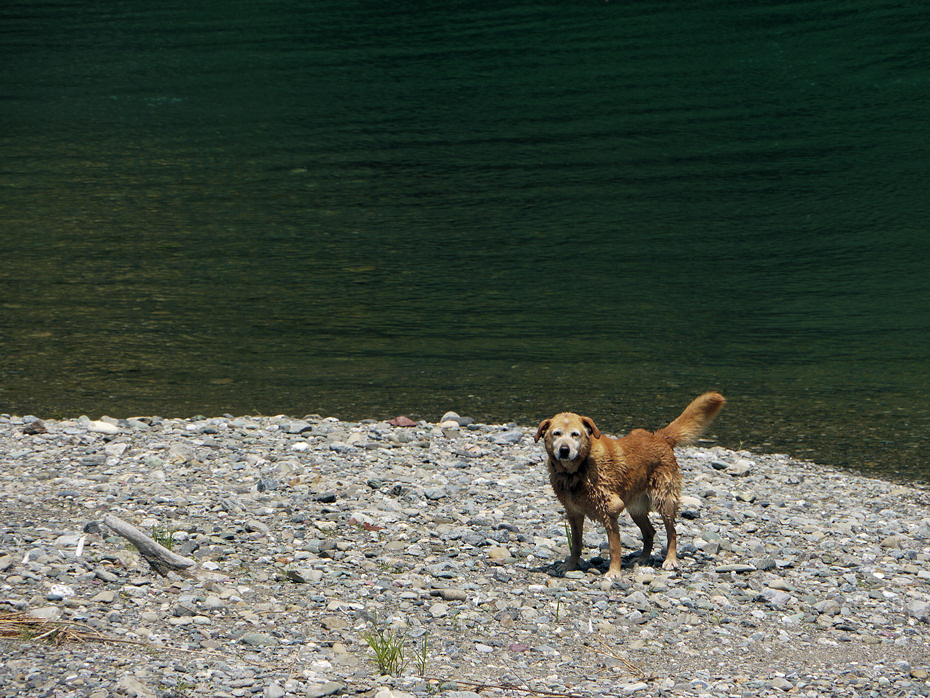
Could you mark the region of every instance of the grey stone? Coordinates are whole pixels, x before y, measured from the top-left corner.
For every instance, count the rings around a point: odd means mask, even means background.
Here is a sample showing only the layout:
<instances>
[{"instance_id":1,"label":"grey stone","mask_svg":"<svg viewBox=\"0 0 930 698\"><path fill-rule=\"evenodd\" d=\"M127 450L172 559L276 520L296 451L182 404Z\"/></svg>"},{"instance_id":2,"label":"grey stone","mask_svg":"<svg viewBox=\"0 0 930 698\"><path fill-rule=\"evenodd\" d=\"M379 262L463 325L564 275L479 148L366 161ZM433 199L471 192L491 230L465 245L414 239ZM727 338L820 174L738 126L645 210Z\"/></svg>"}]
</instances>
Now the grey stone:
<instances>
[{"instance_id":1,"label":"grey stone","mask_svg":"<svg viewBox=\"0 0 930 698\"><path fill-rule=\"evenodd\" d=\"M296 420L286 423L285 431L290 434L301 434L313 430L313 426L311 423L301 420Z\"/></svg>"},{"instance_id":2,"label":"grey stone","mask_svg":"<svg viewBox=\"0 0 930 698\"><path fill-rule=\"evenodd\" d=\"M259 492L272 491L280 489L280 483L278 479L271 477L260 477L257 482L256 487Z\"/></svg>"},{"instance_id":3,"label":"grey stone","mask_svg":"<svg viewBox=\"0 0 930 698\"><path fill-rule=\"evenodd\" d=\"M176 617L187 616L193 616L198 614L198 608L194 602L182 602L174 605L171 609L172 615Z\"/></svg>"},{"instance_id":4,"label":"grey stone","mask_svg":"<svg viewBox=\"0 0 930 698\"><path fill-rule=\"evenodd\" d=\"M739 462L732 464L727 467L725 472L733 477L747 477L752 471L753 463L746 461L739 461Z\"/></svg>"},{"instance_id":5,"label":"grey stone","mask_svg":"<svg viewBox=\"0 0 930 698\"><path fill-rule=\"evenodd\" d=\"M752 564L738 564L730 564L720 565L715 568L717 573L723 574L732 572L741 573L745 573L757 571L757 568Z\"/></svg>"},{"instance_id":6,"label":"grey stone","mask_svg":"<svg viewBox=\"0 0 930 698\"><path fill-rule=\"evenodd\" d=\"M115 574L101 567L97 567L94 570L94 575L102 581L110 583L114 583L119 581L119 577Z\"/></svg>"},{"instance_id":7,"label":"grey stone","mask_svg":"<svg viewBox=\"0 0 930 698\"><path fill-rule=\"evenodd\" d=\"M752 558L747 562L752 566L757 570L762 571L767 571L776 568L776 561L770 557L762 557L760 558Z\"/></svg>"},{"instance_id":8,"label":"grey stone","mask_svg":"<svg viewBox=\"0 0 930 698\"><path fill-rule=\"evenodd\" d=\"M450 421L455 422L460 426L467 426L474 423L474 419L470 417L463 417L452 411L450 411L445 413L438 423L448 422Z\"/></svg>"},{"instance_id":9,"label":"grey stone","mask_svg":"<svg viewBox=\"0 0 930 698\"><path fill-rule=\"evenodd\" d=\"M266 633L256 632L246 632L239 638L239 642L246 645L260 647L277 645L278 643L276 638Z\"/></svg>"},{"instance_id":10,"label":"grey stone","mask_svg":"<svg viewBox=\"0 0 930 698\"><path fill-rule=\"evenodd\" d=\"M226 608L226 603L216 595L208 595L202 604L203 610L210 611L217 611Z\"/></svg>"},{"instance_id":11,"label":"grey stone","mask_svg":"<svg viewBox=\"0 0 930 698\"><path fill-rule=\"evenodd\" d=\"M263 698L283 698L287 692L276 681L266 686L263 692Z\"/></svg>"},{"instance_id":12,"label":"grey stone","mask_svg":"<svg viewBox=\"0 0 930 698\"><path fill-rule=\"evenodd\" d=\"M816 603L814 607L819 613L832 617L838 615L841 611L841 606L837 601L830 599Z\"/></svg>"},{"instance_id":13,"label":"grey stone","mask_svg":"<svg viewBox=\"0 0 930 698\"><path fill-rule=\"evenodd\" d=\"M468 599L468 595L466 591L459 589L439 589L434 592L443 599L447 601L465 601Z\"/></svg>"},{"instance_id":14,"label":"grey stone","mask_svg":"<svg viewBox=\"0 0 930 698\"><path fill-rule=\"evenodd\" d=\"M320 570L308 568L297 567L286 570L285 575L290 581L303 584L305 583L312 584L318 583L323 578L323 572Z\"/></svg>"},{"instance_id":15,"label":"grey stone","mask_svg":"<svg viewBox=\"0 0 930 698\"><path fill-rule=\"evenodd\" d=\"M23 420L24 425L22 430L23 434L30 435L44 434L49 432L43 421L33 416L25 416Z\"/></svg>"},{"instance_id":16,"label":"grey stone","mask_svg":"<svg viewBox=\"0 0 930 698\"><path fill-rule=\"evenodd\" d=\"M907 603L905 609L907 616L915 619L921 622L930 623L930 602L919 600L914 600Z\"/></svg>"},{"instance_id":17,"label":"grey stone","mask_svg":"<svg viewBox=\"0 0 930 698\"><path fill-rule=\"evenodd\" d=\"M154 690L131 675L124 675L117 681L117 688L120 694L128 696L130 698L156 698L156 694Z\"/></svg>"},{"instance_id":18,"label":"grey stone","mask_svg":"<svg viewBox=\"0 0 930 698\"><path fill-rule=\"evenodd\" d=\"M316 687L308 687L306 695L310 698L324 698L327 696L337 695L346 691L347 687L346 685L338 682L330 681Z\"/></svg>"},{"instance_id":19,"label":"grey stone","mask_svg":"<svg viewBox=\"0 0 930 698\"><path fill-rule=\"evenodd\" d=\"M433 576L439 578L454 578L459 576L459 572L453 564L448 562L427 566L426 571Z\"/></svg>"},{"instance_id":20,"label":"grey stone","mask_svg":"<svg viewBox=\"0 0 930 698\"><path fill-rule=\"evenodd\" d=\"M773 607L778 608L784 608L794 599L791 595L783 591L769 588L764 588L757 598L757 600L764 601Z\"/></svg>"},{"instance_id":21,"label":"grey stone","mask_svg":"<svg viewBox=\"0 0 930 698\"><path fill-rule=\"evenodd\" d=\"M29 610L28 615L31 618L45 621L56 620L60 618L62 614L61 608L57 606L48 606L46 607L38 608Z\"/></svg>"},{"instance_id":22,"label":"grey stone","mask_svg":"<svg viewBox=\"0 0 930 698\"><path fill-rule=\"evenodd\" d=\"M506 445L513 445L518 444L522 441L524 434L521 430L512 430L491 436L491 442Z\"/></svg>"}]
</instances>

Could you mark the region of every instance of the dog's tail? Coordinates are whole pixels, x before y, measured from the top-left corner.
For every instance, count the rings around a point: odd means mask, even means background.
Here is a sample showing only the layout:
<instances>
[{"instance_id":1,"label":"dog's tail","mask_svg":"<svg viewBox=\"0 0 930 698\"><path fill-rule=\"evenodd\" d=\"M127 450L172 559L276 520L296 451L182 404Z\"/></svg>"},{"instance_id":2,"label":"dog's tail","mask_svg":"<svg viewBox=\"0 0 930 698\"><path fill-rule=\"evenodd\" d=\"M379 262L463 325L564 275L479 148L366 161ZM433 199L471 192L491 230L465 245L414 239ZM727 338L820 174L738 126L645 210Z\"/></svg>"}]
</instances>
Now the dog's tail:
<instances>
[{"instance_id":1,"label":"dog's tail","mask_svg":"<svg viewBox=\"0 0 930 698\"><path fill-rule=\"evenodd\" d=\"M726 399L720 394L715 392L707 392L697 398L685 409L681 415L665 428L656 431L656 435L665 440L672 446L680 445L684 446L693 444L704 432L723 407Z\"/></svg>"}]
</instances>

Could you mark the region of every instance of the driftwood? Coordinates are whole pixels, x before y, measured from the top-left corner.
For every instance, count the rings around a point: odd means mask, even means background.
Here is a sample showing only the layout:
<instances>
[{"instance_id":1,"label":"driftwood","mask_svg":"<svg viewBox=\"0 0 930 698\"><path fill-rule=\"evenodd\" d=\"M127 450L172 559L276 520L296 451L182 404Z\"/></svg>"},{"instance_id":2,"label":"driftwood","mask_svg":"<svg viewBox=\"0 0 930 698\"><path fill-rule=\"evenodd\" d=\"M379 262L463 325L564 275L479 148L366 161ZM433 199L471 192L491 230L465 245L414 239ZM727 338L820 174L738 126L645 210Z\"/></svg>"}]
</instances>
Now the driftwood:
<instances>
[{"instance_id":1,"label":"driftwood","mask_svg":"<svg viewBox=\"0 0 930 698\"><path fill-rule=\"evenodd\" d=\"M128 540L136 547L140 554L157 573L162 576L167 576L169 572L173 571L186 576L193 576L188 569L196 565L196 561L177 555L163 546L128 523L110 514L103 516L103 523L115 532Z\"/></svg>"}]
</instances>

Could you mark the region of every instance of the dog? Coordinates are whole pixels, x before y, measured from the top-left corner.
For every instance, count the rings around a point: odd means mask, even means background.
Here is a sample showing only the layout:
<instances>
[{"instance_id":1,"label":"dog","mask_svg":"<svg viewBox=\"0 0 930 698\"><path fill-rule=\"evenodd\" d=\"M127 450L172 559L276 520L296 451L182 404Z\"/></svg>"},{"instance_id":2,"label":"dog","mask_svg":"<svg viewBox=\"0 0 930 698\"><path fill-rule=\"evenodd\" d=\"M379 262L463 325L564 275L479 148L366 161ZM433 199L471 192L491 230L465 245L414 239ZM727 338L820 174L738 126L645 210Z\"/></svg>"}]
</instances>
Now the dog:
<instances>
[{"instance_id":1,"label":"dog","mask_svg":"<svg viewBox=\"0 0 930 698\"><path fill-rule=\"evenodd\" d=\"M642 532L643 550L636 564L647 564L651 555L655 530L649 519L649 511L656 511L661 515L667 535L667 553L661 568L668 570L677 568L677 535L675 525L681 494L681 475L673 449L676 445L691 445L698 439L724 406L725 398L717 392L707 392L697 398L669 425L652 433L640 428L617 440L602 434L591 418L567 412L542 421L535 435L536 442L544 438L550 482L555 494L565 508L571 532L571 553L563 565L564 571L577 570L580 560L585 516L605 526L611 555L607 578L618 578L621 573L621 547L618 518L625 509Z\"/></svg>"}]
</instances>

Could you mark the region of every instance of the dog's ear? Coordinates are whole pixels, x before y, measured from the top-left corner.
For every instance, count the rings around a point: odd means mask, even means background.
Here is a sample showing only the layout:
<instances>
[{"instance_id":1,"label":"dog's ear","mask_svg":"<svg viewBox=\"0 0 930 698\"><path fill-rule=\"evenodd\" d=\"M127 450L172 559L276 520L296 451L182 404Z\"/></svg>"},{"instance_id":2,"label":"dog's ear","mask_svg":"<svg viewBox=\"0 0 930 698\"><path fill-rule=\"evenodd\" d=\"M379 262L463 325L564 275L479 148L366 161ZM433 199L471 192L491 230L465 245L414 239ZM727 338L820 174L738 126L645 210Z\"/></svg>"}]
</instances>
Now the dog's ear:
<instances>
[{"instance_id":1,"label":"dog's ear","mask_svg":"<svg viewBox=\"0 0 930 698\"><path fill-rule=\"evenodd\" d=\"M590 435L591 434L595 439L599 439L601 437L601 433L594 422L591 418L586 416L582 416L581 420Z\"/></svg>"},{"instance_id":2,"label":"dog's ear","mask_svg":"<svg viewBox=\"0 0 930 698\"><path fill-rule=\"evenodd\" d=\"M551 419L544 419L540 424L534 438L534 442L538 442L541 437L543 437L550 427L551 425Z\"/></svg>"}]
</instances>

